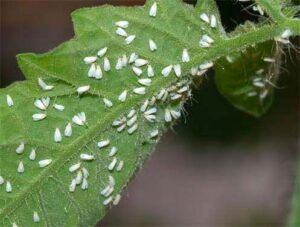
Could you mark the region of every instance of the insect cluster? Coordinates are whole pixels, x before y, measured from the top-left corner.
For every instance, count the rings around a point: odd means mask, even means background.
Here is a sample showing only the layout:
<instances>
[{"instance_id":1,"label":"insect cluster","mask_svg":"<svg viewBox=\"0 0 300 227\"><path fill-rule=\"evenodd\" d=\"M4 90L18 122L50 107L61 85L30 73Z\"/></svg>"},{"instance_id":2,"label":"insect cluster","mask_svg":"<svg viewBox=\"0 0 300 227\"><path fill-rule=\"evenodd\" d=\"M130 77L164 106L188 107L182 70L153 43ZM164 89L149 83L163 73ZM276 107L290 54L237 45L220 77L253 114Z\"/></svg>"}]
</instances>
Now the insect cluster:
<instances>
[{"instance_id":1,"label":"insect cluster","mask_svg":"<svg viewBox=\"0 0 300 227\"><path fill-rule=\"evenodd\" d=\"M112 128L118 133L125 132L130 135L134 134L139 128L139 124L153 124L154 126L151 131L147 132L149 140L155 140L160 134L159 128L154 124L157 123L170 125L182 116L183 104L186 100L191 99L191 80L183 78L182 65L191 61L191 57L187 48L183 48L180 58L182 62L164 66L159 73L151 64L150 60L144 58L137 53L124 54L116 59L114 66L112 60L109 56L110 46L105 46L98 50L96 55L83 57L83 62L87 67L86 76L92 79L101 80L105 75L105 73L113 70L119 71L127 67L131 68L132 72L137 78L137 85L131 89L124 89L116 98L121 104L127 101L128 98L133 96L146 97L138 107L132 107L125 113L121 115L111 123ZM121 199L121 195L115 192L116 181L113 175L113 171L121 172L125 165L124 160L118 158L118 149L111 137L97 142L97 147L100 151L105 149L109 149L108 156L110 160L105 167L109 173L107 183L100 189L100 193L104 198L102 203L104 206L117 205ZM94 162L96 159L95 153L79 153L78 161L69 166L68 170L72 177L71 181L68 187L69 193L74 193L79 185L82 191L89 189L89 172L87 167L89 162ZM88 123L85 111L75 114L66 124L63 129L59 128L54 129L52 141L55 143L59 143L63 142L64 137L72 137L74 125L87 128ZM47 120L47 115L45 111L49 108L54 108L57 112L65 112L65 106L54 101L52 105L50 97L46 97L35 100L33 105L40 111L32 115L32 120L36 122ZM136 39L138 38L136 34L128 34L127 29L130 25L129 21L121 20L114 23L115 29L115 35L124 39L124 46L133 45ZM163 88L146 98L147 89L153 85L155 76L169 77L172 73L178 78L178 82L169 86ZM215 64L212 62L205 62L192 68L190 72L191 76L202 76ZM212 14L200 13L200 19L213 29L217 28L218 24L216 16ZM209 48L213 46L216 41L210 36L205 34L200 37L199 47L204 48ZM152 36L147 40L149 50L154 54L161 47ZM276 38L277 42L288 43L292 32L288 29L283 32L281 36ZM91 85L83 85L76 88L76 92L80 98L91 90ZM7 193L13 193L13 186L9 180L0 176L0 185L5 184L5 189ZM46 83L42 78L38 78L38 85L44 91L50 91L54 89L54 86ZM45 168L56 162L50 158L39 160L37 163L40 168ZM148 15L151 18L156 18L158 14L158 5L156 2L149 8ZM108 109L113 108L115 104L111 101L116 97L102 97L103 105ZM26 167L21 159L16 167L17 171L20 175L24 174ZM262 88L265 86L263 80L259 78L254 78L253 83L254 87ZM22 141L17 147L15 152L19 155L23 154L26 142ZM36 160L37 152L37 148L32 148L28 158L32 161ZM8 107L12 108L14 104L13 98L7 94L6 98ZM37 211L33 211L33 222L40 222L40 218ZM265 57L264 62L274 63L274 59ZM260 97L264 98L267 94L261 92ZM227 60L233 62L232 58L228 55ZM256 73L260 75L264 72L260 70ZM249 96L257 95L257 93L249 93ZM148 76L143 77L144 71ZM262 8L256 8L259 12ZM18 226L15 222L12 226Z\"/></svg>"},{"instance_id":2,"label":"insect cluster","mask_svg":"<svg viewBox=\"0 0 300 227\"><path fill-rule=\"evenodd\" d=\"M272 91L273 87L277 88L277 87L274 81L276 79L273 72L275 68L276 69L278 64L280 63L278 58L276 54L274 57L265 56L258 60L260 65L268 67L264 67L258 68L250 77L249 82L249 88L245 91L246 97L257 97L260 102L262 103L270 93ZM287 45L291 44L289 40L293 33L290 29L287 29L282 32L280 36L274 38L276 45L277 51L283 45ZM226 56L226 61L230 64L234 63L235 60L233 56Z\"/></svg>"}]
</instances>

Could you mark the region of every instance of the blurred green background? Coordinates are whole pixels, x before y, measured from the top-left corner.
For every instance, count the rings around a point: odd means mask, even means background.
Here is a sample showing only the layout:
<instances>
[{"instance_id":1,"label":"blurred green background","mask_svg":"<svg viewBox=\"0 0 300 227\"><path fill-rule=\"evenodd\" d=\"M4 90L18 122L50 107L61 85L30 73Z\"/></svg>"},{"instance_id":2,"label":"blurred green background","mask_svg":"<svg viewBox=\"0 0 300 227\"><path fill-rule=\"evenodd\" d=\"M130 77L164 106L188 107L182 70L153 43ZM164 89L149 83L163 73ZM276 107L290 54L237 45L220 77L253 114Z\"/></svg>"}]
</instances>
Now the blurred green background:
<instances>
[{"instance_id":1,"label":"blurred green background","mask_svg":"<svg viewBox=\"0 0 300 227\"><path fill-rule=\"evenodd\" d=\"M282 89L276 91L275 103L269 112L259 120L234 109L218 92L214 84L214 73L210 72L200 89L194 90L193 99L186 106L186 115L175 128L165 135L157 147L156 151L136 178L125 191L120 205L109 212L99 226L199 226L208 227L243 226L284 226L288 213L299 151L299 51L286 52L281 78L279 82ZM1 0L1 87L5 87L15 81L24 79L17 66L15 54L25 52L43 53L53 48L73 36L73 31L70 14L75 9L87 6L94 6L106 3L117 5L141 5L145 1L139 0L82 1L78 0L58 1L48 0L30 1ZM258 19L245 11L249 3L241 3L227 0L218 2L221 10L223 23L227 31L231 31L239 23L247 19L254 20ZM299 38L293 41L299 46ZM188 1L192 4L196 1Z\"/></svg>"}]
</instances>

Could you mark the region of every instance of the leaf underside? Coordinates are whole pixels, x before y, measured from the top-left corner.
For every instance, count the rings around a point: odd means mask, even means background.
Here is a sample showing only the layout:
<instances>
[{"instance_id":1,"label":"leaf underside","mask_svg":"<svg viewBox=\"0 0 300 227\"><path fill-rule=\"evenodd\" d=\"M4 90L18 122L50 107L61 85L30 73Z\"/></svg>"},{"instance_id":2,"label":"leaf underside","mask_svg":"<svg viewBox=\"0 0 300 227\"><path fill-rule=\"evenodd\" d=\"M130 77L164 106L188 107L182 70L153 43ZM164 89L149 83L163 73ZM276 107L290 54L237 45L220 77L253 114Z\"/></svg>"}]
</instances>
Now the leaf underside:
<instances>
[{"instance_id":1,"label":"leaf underside","mask_svg":"<svg viewBox=\"0 0 300 227\"><path fill-rule=\"evenodd\" d=\"M284 51L284 46L278 42L271 40L260 44L251 46L241 52L237 52L220 59L217 63L215 69L216 74L215 81L219 92L234 106L244 112L256 117L260 117L267 112L272 105L274 97L274 89L278 88L276 85L280 72L281 62ZM299 10L296 10L297 6L293 5L290 0L282 1L273 1L270 7L275 12L280 12L281 7L284 15L288 17L295 17ZM255 24L247 21L246 23L238 26L232 34L245 32L254 28ZM259 19L262 23L266 23L268 18L261 14ZM263 61L265 59L274 60L274 62ZM264 1L260 1L258 0L257 3L264 3ZM267 1L265 4L270 5ZM257 5L253 4L252 7ZM267 9L266 7L262 9Z\"/></svg>"},{"instance_id":2,"label":"leaf underside","mask_svg":"<svg viewBox=\"0 0 300 227\"><path fill-rule=\"evenodd\" d=\"M190 98L191 77L190 72L191 68L213 61L232 53L248 47L254 43L269 40L282 33L284 26L273 27L269 24L260 30L251 29L248 36L227 37L221 24L215 3L211 1L207 1L194 7L185 4L178 0L157 0L158 12L156 17L149 17L149 9L155 1L149 0L144 7L115 7L107 5L77 10L72 15L75 31L75 38L64 43L55 49L45 54L38 55L30 53L18 55L18 63L27 80L23 82L19 82L0 90L0 176L4 178L4 183L0 185L0 226L11 226L13 222L20 226L92 226L103 217L112 204L103 205L104 200L111 197L113 201L122 191L153 150L161 135L175 122L176 118L172 114L170 122L166 122L166 110L182 111L184 102ZM130 64L120 70L116 70L115 66L118 58L124 55L128 56L132 53L136 53L142 58L148 60L155 72L151 85L147 87L144 95L134 94L133 89L143 86L137 80L147 77L147 66L140 67L144 72L139 78L134 74ZM85 64L83 59L88 56L95 56L98 50L104 47L109 47L106 56L111 62L111 70L103 73L103 78L98 80L87 77L90 65ZM56 127L63 133L67 124L72 121L73 116L84 111L88 122L83 127L72 123L73 133L71 137L62 136L62 141L57 143L53 140ZM138 129L130 135L127 130L133 129L129 125L120 132L112 126L113 122L127 116L133 108L136 112ZM150 123L140 109L144 102L158 96L164 88L169 93L162 98L157 98L146 109L157 108L156 119ZM130 45L126 45L123 37L117 36L115 22L124 20L129 21L129 27L125 29L129 35L136 35L136 39ZM82 190L80 183L73 192L69 191L70 183L82 169L88 169L88 190ZM117 162L124 161L124 166L121 171L107 169L114 158L108 156L113 146L118 147ZM175 76L174 71L164 78L160 73L166 66L181 64L182 73L180 77ZM217 17L217 28L212 28L198 17L203 12ZM37 109L33 104L35 99L50 97L50 106L44 111ZM199 48L199 38L206 34L215 41L210 48ZM37 84L38 78L42 78L47 84L55 86L53 90L43 91ZM190 62L182 63L181 58L183 49L187 49L191 58ZM33 122L32 115L36 113L44 113L48 116L44 120ZM91 154L96 159L89 161L80 161L80 154ZM106 197L101 195L101 191L110 184L114 190ZM148 42L150 38L156 41L158 47L156 51L150 51ZM76 88L87 85L91 87L85 94L77 94ZM37 161L51 159L53 163L41 169ZM82 163L80 169L71 173L68 168L78 162ZM125 90L129 91L125 102L119 102L118 97ZM97 141L109 140L110 144L104 148L97 147ZM17 173L17 167L22 160L26 170L22 173ZM17 154L16 149L24 141L25 147L23 154ZM7 94L13 98L14 106L8 107L6 101ZM66 108L61 112L53 108L53 104L61 104ZM36 160L28 159L32 149L36 149ZM40 222L33 223L33 212L39 214ZM105 106L103 98L109 99L113 103L112 107ZM12 184L12 192L6 192L7 181ZM103 68L103 57L98 57L97 64ZM172 100L173 94L180 94L180 99ZM159 131L158 136L151 136L151 132ZM115 185L108 181L113 178Z\"/></svg>"},{"instance_id":3,"label":"leaf underside","mask_svg":"<svg viewBox=\"0 0 300 227\"><path fill-rule=\"evenodd\" d=\"M243 52L239 53L235 53L219 60L217 66L215 67L216 73L215 79L218 90L223 96L237 108L256 117L259 117L266 113L271 106L273 101L273 94L276 84L279 72L281 51L280 53L274 41L267 41L266 43L259 44L254 47L250 47ZM275 62L267 62L263 60L265 58L275 59Z\"/></svg>"}]
</instances>

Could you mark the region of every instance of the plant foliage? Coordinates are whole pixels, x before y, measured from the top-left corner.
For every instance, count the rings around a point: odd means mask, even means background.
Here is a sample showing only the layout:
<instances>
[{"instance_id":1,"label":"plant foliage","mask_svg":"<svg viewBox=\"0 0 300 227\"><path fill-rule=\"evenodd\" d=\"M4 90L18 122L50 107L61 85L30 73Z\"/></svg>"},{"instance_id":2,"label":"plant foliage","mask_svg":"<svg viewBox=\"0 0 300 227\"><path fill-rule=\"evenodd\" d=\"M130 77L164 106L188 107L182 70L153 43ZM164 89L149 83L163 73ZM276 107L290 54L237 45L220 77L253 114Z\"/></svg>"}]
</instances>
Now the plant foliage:
<instances>
[{"instance_id":1,"label":"plant foliage","mask_svg":"<svg viewBox=\"0 0 300 227\"><path fill-rule=\"evenodd\" d=\"M157 15L151 18L148 13L155 1L149 0L143 7L117 7L106 5L98 7L79 9L72 14L75 30L75 37L46 54L35 54L31 53L18 55L18 63L27 80L15 83L6 88L0 90L0 177L0 218L0 226L9 226L14 223L19 226L91 226L104 216L108 209L115 203L124 188L153 150L161 135L179 118L183 105L191 96L191 89L193 78L202 76L213 63L219 61L218 66L224 66L222 74L217 68L217 83L221 93L237 106L255 115L260 115L269 107L271 98L267 97L267 102L254 98L246 102L244 94L252 83L243 84L252 74L245 74L246 79L241 79L245 70L248 72L247 58L230 65L221 60L230 55L244 58L243 51L250 52L259 60L264 56L261 47L257 55L251 47L279 37L288 29L295 35L299 35L299 20L293 18L293 13L287 16L282 13L283 2L276 0L260 0L256 2L270 15L267 23L256 25L246 31L226 34L222 26L216 5L212 0L201 1L194 7L177 0L157 0ZM96 56L98 51L108 46L105 56L110 60L111 70L103 71L104 56L98 57L95 64L102 68L102 78L95 79L88 76L92 64L85 64L84 57ZM133 53L137 53L140 59L146 59L154 70L154 76L147 78L147 66L141 66L143 73L139 77L132 71L133 64L124 61ZM132 43L126 45L125 38L116 34L118 21L129 21L129 27L124 29L130 35L137 35ZM199 40L206 34L214 41L207 48L199 47ZM203 12L211 19L211 15L215 15L217 26L212 26L199 18ZM50 102L44 110L39 109L33 104L38 99L46 100L49 96ZM77 114L85 112L86 124L79 126L73 119ZM190 61L182 63L182 54L184 49L188 50ZM152 52L149 48L149 39L155 40L158 49ZM72 136L65 136L64 131L69 122L72 127ZM34 122L32 116L37 113L42 113L45 118ZM127 90L126 102L119 101L119 95ZM41 160L52 160L49 165L40 168ZM123 69L116 69L117 59L122 59ZM43 89L37 83L41 79L49 86ZM13 105L7 106L7 94L13 99ZM64 111L54 109L55 104L64 105ZM173 66L171 73L162 73L166 67ZM82 154L90 155L92 160L83 160ZM81 92L76 89L89 86L86 92ZM109 144L101 148L101 142L109 140ZM156 113L146 114L143 108L147 111L157 110ZM113 146L117 148L117 154L111 154ZM264 45L265 50L269 53L269 45ZM174 70L179 63L181 71ZM24 142L24 151L19 147ZM233 75L229 71L240 72ZM72 184L76 178L77 185ZM56 131L61 131L61 137ZM125 165L121 168L122 161Z\"/></svg>"}]
</instances>

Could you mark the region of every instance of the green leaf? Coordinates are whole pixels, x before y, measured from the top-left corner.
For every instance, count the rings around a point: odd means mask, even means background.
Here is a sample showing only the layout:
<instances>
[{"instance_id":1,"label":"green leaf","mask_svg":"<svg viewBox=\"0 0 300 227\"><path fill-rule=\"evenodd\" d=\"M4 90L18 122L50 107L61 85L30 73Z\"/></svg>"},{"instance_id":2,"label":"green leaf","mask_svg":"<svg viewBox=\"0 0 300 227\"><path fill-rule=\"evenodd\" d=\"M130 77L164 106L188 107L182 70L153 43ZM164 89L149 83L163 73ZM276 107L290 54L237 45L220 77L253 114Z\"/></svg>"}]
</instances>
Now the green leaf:
<instances>
[{"instance_id":1,"label":"green leaf","mask_svg":"<svg viewBox=\"0 0 300 227\"><path fill-rule=\"evenodd\" d=\"M255 0L257 3L275 22L280 22L285 20L285 18L282 12L282 3L287 1L285 0Z\"/></svg>"},{"instance_id":2,"label":"green leaf","mask_svg":"<svg viewBox=\"0 0 300 227\"><path fill-rule=\"evenodd\" d=\"M283 32L287 24L272 24L230 37L224 34L219 20L217 28L212 28L198 18L200 13L214 14L219 18L217 12L190 6L178 0L159 0L158 5L158 13L156 17L148 17L149 9L155 1L148 1L144 7L117 7L109 6L81 9L72 14L75 28L75 38L61 45L48 53L39 55L30 53L18 55L18 63L28 81L14 84L0 91L0 176L4 177L4 182L0 187L0 222L4 227L15 223L19 226L32 226L34 211L40 216L39 226L91 226L101 219L112 205L106 206L102 203L108 198L116 199L152 151L159 138L174 122L183 104L190 96L190 88L192 81L190 74L191 68L213 61L254 44L272 39ZM133 73L130 65L120 70L115 70L116 60L124 55L128 56L133 52L148 60L156 72L149 87L145 86L145 95L134 94L134 89L143 86L137 81L141 78L147 78L145 66L141 67L144 72L139 78ZM106 55L111 63L111 70L103 73L103 78L98 80L87 77L90 65L85 64L83 59L88 56L94 56L102 47L109 47ZM73 133L71 137L62 136L62 141L58 143L54 141L54 135L57 127L63 133L67 124L71 122L73 117L83 111L87 118L87 124L80 126L72 123ZM69 188L72 181L82 169L70 173L69 168L79 162L89 173L87 180L89 185L87 190L81 190L81 185L77 185L74 193ZM138 129L130 134L127 130L133 130L132 126L126 126L121 133L111 123L128 115L133 108L136 112ZM130 24L126 31L137 36L132 44L126 45L124 39L116 34L115 21L128 20ZM156 122L150 123L140 109L147 99L154 101L147 109L157 107ZM108 155L114 145L119 149L116 155L118 162L124 161L124 168L120 171L107 169L114 159ZM176 77L173 71L166 78L161 75L162 69L169 65L182 64L182 77ZM50 97L50 104L45 111L39 110L32 104L38 99ZM210 48L199 48L199 38L206 34L215 40ZM52 91L43 91L37 84L38 78L42 78L46 84L55 86ZM183 64L180 59L184 48L188 49L191 61ZM100 192L109 185L115 190L108 197L104 197ZM36 113L44 113L48 116L40 121L32 121L32 115ZM153 52L149 50L148 39L154 39L159 48ZM89 85L91 87L86 93L77 95L76 88ZM295 34L299 34L297 21L290 21L289 25ZM92 154L95 159L90 161L80 160L80 154ZM152 98L160 96L162 89L168 90L169 94L165 96L165 101ZM118 97L125 90L129 91L125 103L119 101ZM51 163L43 168L39 167L39 160L52 159ZM109 146L101 149L96 144L104 140L110 140ZM15 103L9 108L6 103L6 95L10 95ZM16 149L24 141L25 147L23 154L17 154ZM62 104L66 108L61 112L53 108L53 104ZM36 160L29 160L32 149L36 149ZM21 161L26 169L22 174L17 171ZM104 106L104 97L113 103L112 107ZM180 100L172 100L170 94L179 93ZM170 117L167 110L174 110L171 122L166 122ZM8 193L6 188L8 180L12 186L12 191ZM103 56L97 59L97 64L103 66ZM151 132L159 131L158 136L151 137ZM110 176L116 181L115 185L109 182ZM124 123L130 124L130 120Z\"/></svg>"},{"instance_id":3,"label":"green leaf","mask_svg":"<svg viewBox=\"0 0 300 227\"><path fill-rule=\"evenodd\" d=\"M282 10L285 16L288 17L292 18L294 17L298 17L299 19L300 7L300 2L298 0L294 0L294 1L287 0L287 1L283 3ZM298 3L296 2L298 1Z\"/></svg>"},{"instance_id":4,"label":"green leaf","mask_svg":"<svg viewBox=\"0 0 300 227\"><path fill-rule=\"evenodd\" d=\"M197 44L200 35L205 32L190 28L184 33L180 32L190 20L196 21L191 26L200 27L201 23L192 12L193 8L178 1L172 15L167 13L175 1L159 1L159 13L157 18L148 18L149 6L133 8L120 8L109 6L80 10L73 14L76 31L77 37L63 44L51 52L42 55L26 54L18 56L19 64L29 82L16 84L0 91L1 104L0 159L0 174L5 180L0 192L0 208L1 225L7 226L14 222L21 226L29 226L33 224L33 213L38 212L41 226L87 226L95 224L106 212L108 207L102 204L106 198L99 192L109 185L109 176L113 176L116 182L112 196L119 194L152 151L160 136L172 123L164 123L165 108L180 111L182 104L189 94L189 89L182 93L182 98L178 101L170 101L169 95L166 102L155 101L154 105L158 110L156 115L157 121L150 124L139 110L143 102L162 90L175 84L175 91L190 84L176 77L173 72L166 79L160 75L162 68L181 61L181 54L184 48L190 48L190 55L195 54L199 49L196 45L192 48L188 41L192 38ZM152 85L146 89L146 95L137 95L132 92L134 88L141 87L131 68L127 67L119 71L115 70L116 59L124 54L128 56L133 52L150 61L156 74L152 79ZM83 61L84 57L96 54L99 49L108 46L107 58L110 58L112 70L104 73L102 80L91 79L87 75L89 68ZM80 165L89 171L88 190L82 190L78 184L74 193L69 192L70 183L77 173L70 173L67 168L80 161L79 155L85 153L94 155L96 160L88 162L82 160ZM71 137L64 137L60 143L54 143L54 129L59 128L62 133L74 115L81 112L86 112L88 126L72 125L73 133ZM112 123L129 113L133 108L137 111L138 130L132 134L127 133L128 127L120 134ZM127 30L130 34L138 34L134 44L126 46L123 38L116 36L114 22L127 19L131 24ZM125 162L122 171L109 171L107 167L113 160L108 154L113 146L118 147L117 160ZM50 105L46 111L39 111L33 104L36 98L51 97ZM55 86L52 92L43 92L36 83L38 78L42 78L46 83ZM92 86L88 93L78 96L75 88L87 84ZM32 122L32 115L40 112L47 113L46 119L38 122ZM158 50L153 53L147 48L150 37L158 43ZM110 139L111 145L104 149L97 148L97 142ZM77 31L86 21L96 29L81 32ZM44 168L39 168L38 161L51 158L52 163ZM25 142L25 152L19 155L14 152L21 142ZM126 89L129 94L125 103L119 102L118 97ZM14 99L14 106L9 108L6 104L7 93ZM54 109L52 104L62 104L66 108L62 113ZM110 109L104 106L103 97L113 101L113 105ZM21 160L26 168L24 173L16 172ZM9 181L13 188L11 193L6 193L4 185ZM36 149L36 158L33 162L29 158L32 149ZM152 138L150 133L159 130L159 135ZM207 27L206 31L213 35L218 33ZM171 28L174 21L178 26ZM190 62L185 68L192 68ZM146 78L145 71L140 78ZM98 63L103 64L103 57ZM189 71L183 67L185 74ZM177 80L182 82L176 85Z\"/></svg>"},{"instance_id":5,"label":"green leaf","mask_svg":"<svg viewBox=\"0 0 300 227\"><path fill-rule=\"evenodd\" d=\"M215 79L219 92L230 102L236 107L241 110L256 117L260 117L268 111L272 104L273 100L274 87L276 87L276 83L279 76L280 70L282 51L282 46L281 42L270 41L260 44L242 51L229 55L225 58L219 60L216 69L216 75ZM294 8L295 6L289 0L285 1L275 0L271 2L263 0L257 0L257 3L275 20L281 21L283 17L282 11L288 17L293 17L296 13ZM237 35L241 33L257 29L257 25L250 22L247 22L243 25L238 26L236 30L229 35ZM265 58L273 58L275 62L271 64L262 60ZM256 83L255 80L261 80L266 85L263 87L254 86L256 84L260 86L261 82ZM266 24L267 20L262 20L262 24Z\"/></svg>"},{"instance_id":6,"label":"green leaf","mask_svg":"<svg viewBox=\"0 0 300 227\"><path fill-rule=\"evenodd\" d=\"M20 226L27 226L33 222L32 216L35 210L41 218L40 226L62 226L93 225L105 212L105 208L102 204L104 198L99 193L108 183L110 174L114 177L116 182L115 189L116 194L123 188L136 170L153 148L157 138L150 139L149 131L157 129L164 130L164 126L159 123L152 125L146 124L143 119L139 119L140 132L130 135L124 132L120 136L113 127L109 127L114 119L112 115L108 114L104 116L100 99L89 95L79 98L70 88L51 81L55 86L55 92L41 92L35 83L25 82L19 83L2 90L0 94L1 99L0 112L6 114L1 114L1 127L7 130L1 130L1 155L0 162L1 170L0 175L12 184L12 192L7 194L1 186L1 198L0 202L1 212L5 212L6 216L1 219L2 226L9 226L9 221L14 221ZM82 166L89 171L88 183L89 187L87 191L82 190L79 185L74 193L69 193L69 184L76 174L69 172L68 168L80 160L79 155L83 153L94 154L96 161L82 161ZM71 138L64 137L61 143L54 143L53 138L54 129L58 127L62 130L74 115L83 110L86 114L88 123L86 127L73 125L73 134ZM37 97L51 97L51 102L46 112L48 117L42 121L31 123L31 115L39 111L31 105ZM122 171L108 171L107 166L113 159L107 155L114 144L118 149L117 158L125 163ZM104 139L111 139L111 146L105 149L97 148L96 142ZM3 94L10 94L14 99L14 105L8 109ZM38 160L53 159L52 163L47 168L39 168ZM56 103L65 105L65 110L61 114L51 106ZM21 142L25 142L25 151L19 155L14 152ZM24 173L17 173L17 167L21 160L25 167ZM32 149L36 149L36 160L30 160L29 156ZM161 115L160 111L157 116Z\"/></svg>"},{"instance_id":7,"label":"green leaf","mask_svg":"<svg viewBox=\"0 0 300 227\"><path fill-rule=\"evenodd\" d=\"M280 47L278 47L274 41L269 41L249 48L242 52L232 54L220 60L215 68L216 72L215 79L216 84L219 91L229 102L239 109L256 117L259 117L268 111L273 101L273 94L279 74L279 69L281 62L281 56ZM275 59L274 63L267 62L263 60L265 58Z\"/></svg>"}]
</instances>

